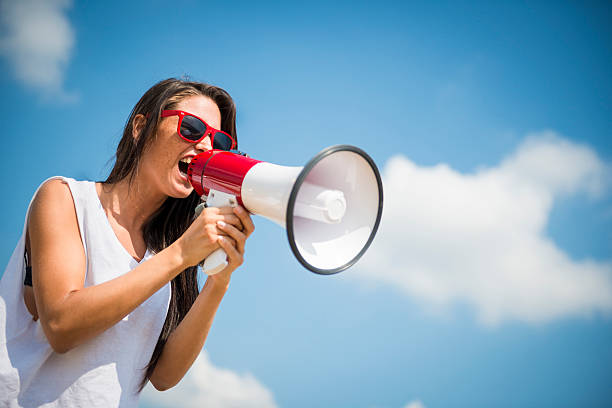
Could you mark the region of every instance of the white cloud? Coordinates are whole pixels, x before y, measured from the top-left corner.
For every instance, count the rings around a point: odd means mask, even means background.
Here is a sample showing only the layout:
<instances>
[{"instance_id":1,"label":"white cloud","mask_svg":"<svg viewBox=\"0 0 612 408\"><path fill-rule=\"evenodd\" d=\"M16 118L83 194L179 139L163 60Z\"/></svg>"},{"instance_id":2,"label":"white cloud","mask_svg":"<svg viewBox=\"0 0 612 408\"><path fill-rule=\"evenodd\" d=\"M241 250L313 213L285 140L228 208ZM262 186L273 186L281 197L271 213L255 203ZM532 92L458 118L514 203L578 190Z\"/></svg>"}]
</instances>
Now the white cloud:
<instances>
[{"instance_id":1,"label":"white cloud","mask_svg":"<svg viewBox=\"0 0 612 408\"><path fill-rule=\"evenodd\" d=\"M417 400L416 400L407 404L404 408L425 408L425 407L421 401Z\"/></svg>"},{"instance_id":2,"label":"white cloud","mask_svg":"<svg viewBox=\"0 0 612 408\"><path fill-rule=\"evenodd\" d=\"M425 408L425 405L419 400L413 400L405 405L403 408ZM376 408L376 406L371 407L374 408Z\"/></svg>"},{"instance_id":3,"label":"white cloud","mask_svg":"<svg viewBox=\"0 0 612 408\"><path fill-rule=\"evenodd\" d=\"M17 0L19 1L0 1L0 19L3 35L0 41L0 54L9 60L14 70L16 77L30 87L41 91L44 96L71 100L75 97L66 93L63 89L64 75L75 40L74 31L64 11L71 6L71 0Z\"/></svg>"},{"instance_id":4,"label":"white cloud","mask_svg":"<svg viewBox=\"0 0 612 408\"><path fill-rule=\"evenodd\" d=\"M244 407L273 408L277 406L273 398L273 394L254 377L250 374L241 375L229 370L216 367L212 364L206 352L202 352L196 360L187 374L178 385L169 390L162 392L156 391L149 383L142 394L141 400L149 406L159 408L172 408L176 407L189 408L211 407L222 408L239 408Z\"/></svg>"},{"instance_id":5,"label":"white cloud","mask_svg":"<svg viewBox=\"0 0 612 408\"><path fill-rule=\"evenodd\" d=\"M475 307L480 321L492 326L506 319L534 322L542 322L563 317L612 311L612 262L599 262L591 260L573 260L546 235L546 226L554 200L564 195L580 193L595 197L609 190L610 168L589 148L575 144L550 132L529 136L517 150L496 167L480 170L472 174L462 174L443 164L432 167L420 167L401 155L390 159L384 170L385 206L379 233L368 253L356 268L356 276L392 285L427 305L437 308L464 302Z\"/></svg>"}]
</instances>

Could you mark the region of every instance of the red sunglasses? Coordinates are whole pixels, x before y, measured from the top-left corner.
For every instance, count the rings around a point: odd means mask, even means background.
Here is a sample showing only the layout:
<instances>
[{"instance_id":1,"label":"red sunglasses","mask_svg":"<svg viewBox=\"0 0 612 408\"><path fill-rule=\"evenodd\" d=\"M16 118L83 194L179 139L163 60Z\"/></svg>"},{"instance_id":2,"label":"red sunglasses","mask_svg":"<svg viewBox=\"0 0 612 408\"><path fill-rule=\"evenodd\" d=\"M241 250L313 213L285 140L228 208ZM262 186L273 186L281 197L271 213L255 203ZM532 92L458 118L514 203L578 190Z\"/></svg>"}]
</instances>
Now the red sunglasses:
<instances>
[{"instance_id":1,"label":"red sunglasses","mask_svg":"<svg viewBox=\"0 0 612 408\"><path fill-rule=\"evenodd\" d=\"M209 126L204 120L190 113L180 110L163 110L161 114L161 118L178 115L179 119L177 127L177 133L185 140L192 143L198 143L210 134L212 149L227 150L231 150L236 148L237 144L234 138L227 133Z\"/></svg>"}]
</instances>

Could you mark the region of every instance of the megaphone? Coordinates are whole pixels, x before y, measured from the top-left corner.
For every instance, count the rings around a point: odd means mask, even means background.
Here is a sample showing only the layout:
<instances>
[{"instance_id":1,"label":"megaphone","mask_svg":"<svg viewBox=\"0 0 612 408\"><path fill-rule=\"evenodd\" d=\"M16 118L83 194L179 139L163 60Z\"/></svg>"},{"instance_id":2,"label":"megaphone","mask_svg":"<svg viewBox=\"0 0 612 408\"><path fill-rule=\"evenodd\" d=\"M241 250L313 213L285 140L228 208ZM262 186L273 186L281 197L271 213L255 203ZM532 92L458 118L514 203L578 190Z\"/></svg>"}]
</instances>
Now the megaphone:
<instances>
[{"instance_id":1,"label":"megaphone","mask_svg":"<svg viewBox=\"0 0 612 408\"><path fill-rule=\"evenodd\" d=\"M196 192L205 198L206 206L221 206L241 204L251 213L265 217L285 228L290 246L296 258L304 267L313 272L326 275L338 273L352 266L364 254L374 238L382 216L383 194L381 177L373 160L361 149L348 145L338 145L326 148L314 157L303 167L282 166L253 159L243 154L219 150L210 150L199 154L193 158L188 168L188 177ZM204 260L203 269L209 276L222 270L227 263L224 251L219 249Z\"/></svg>"}]
</instances>

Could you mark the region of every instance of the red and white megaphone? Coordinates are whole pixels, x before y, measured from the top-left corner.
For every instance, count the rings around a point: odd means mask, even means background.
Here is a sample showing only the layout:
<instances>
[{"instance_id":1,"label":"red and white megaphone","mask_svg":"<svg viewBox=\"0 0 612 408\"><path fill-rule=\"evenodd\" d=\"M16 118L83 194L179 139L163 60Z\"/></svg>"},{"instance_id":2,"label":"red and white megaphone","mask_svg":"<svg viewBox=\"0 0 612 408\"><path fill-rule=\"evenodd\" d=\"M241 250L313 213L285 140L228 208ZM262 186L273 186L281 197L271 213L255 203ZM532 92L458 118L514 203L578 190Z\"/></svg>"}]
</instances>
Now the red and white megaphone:
<instances>
[{"instance_id":1,"label":"red and white megaphone","mask_svg":"<svg viewBox=\"0 0 612 408\"><path fill-rule=\"evenodd\" d=\"M304 267L317 274L333 274L345 270L356 262L365 252L374 238L382 215L383 193L380 174L373 160L361 149L348 145L339 145L326 148L309 161L304 167L287 167L261 161L228 151L210 150L197 155L192 160L188 169L189 180L198 194L206 197L206 205L217 207L240 203L251 213L265 217L286 228L289 244L295 256ZM204 260L203 269L209 275L219 272L227 265L226 254L220 248Z\"/></svg>"}]
</instances>

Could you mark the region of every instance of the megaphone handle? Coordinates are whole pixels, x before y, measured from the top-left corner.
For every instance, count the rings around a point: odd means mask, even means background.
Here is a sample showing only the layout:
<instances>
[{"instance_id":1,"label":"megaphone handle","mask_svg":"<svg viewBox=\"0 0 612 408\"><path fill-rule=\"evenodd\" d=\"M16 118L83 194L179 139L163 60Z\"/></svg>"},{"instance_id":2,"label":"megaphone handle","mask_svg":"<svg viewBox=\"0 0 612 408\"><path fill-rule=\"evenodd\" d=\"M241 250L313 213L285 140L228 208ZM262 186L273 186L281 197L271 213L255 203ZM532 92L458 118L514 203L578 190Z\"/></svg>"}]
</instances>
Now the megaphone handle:
<instances>
[{"instance_id":1,"label":"megaphone handle","mask_svg":"<svg viewBox=\"0 0 612 408\"><path fill-rule=\"evenodd\" d=\"M228 263L226 259L226 252L222 249L217 249L212 253L203 261L201 265L204 272L208 275L213 275L219 272L225 268Z\"/></svg>"},{"instance_id":2,"label":"megaphone handle","mask_svg":"<svg viewBox=\"0 0 612 408\"><path fill-rule=\"evenodd\" d=\"M208 275L213 275L224 269L227 265L227 256L223 249L217 249L212 253L200 264L204 272ZM206 207L215 207L230 206L235 207L237 204L236 197L230 194L213 190L211 188L206 200ZM200 207L198 214L203 210Z\"/></svg>"}]
</instances>

